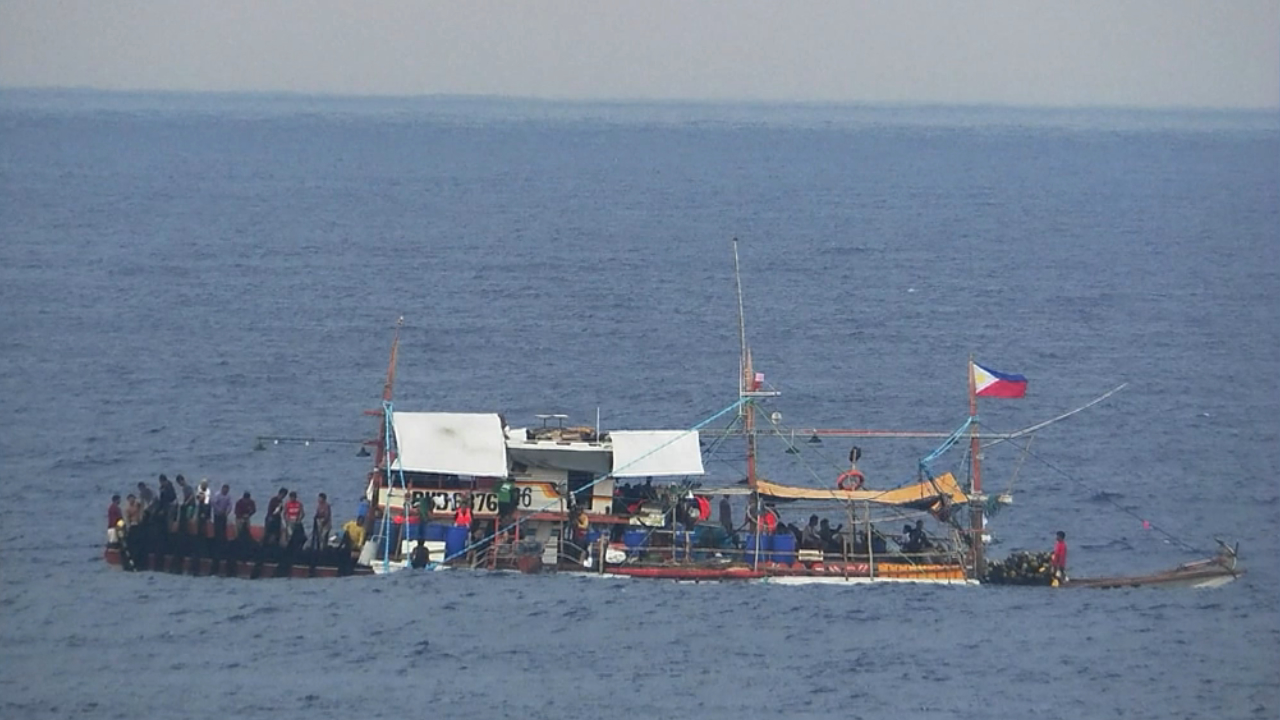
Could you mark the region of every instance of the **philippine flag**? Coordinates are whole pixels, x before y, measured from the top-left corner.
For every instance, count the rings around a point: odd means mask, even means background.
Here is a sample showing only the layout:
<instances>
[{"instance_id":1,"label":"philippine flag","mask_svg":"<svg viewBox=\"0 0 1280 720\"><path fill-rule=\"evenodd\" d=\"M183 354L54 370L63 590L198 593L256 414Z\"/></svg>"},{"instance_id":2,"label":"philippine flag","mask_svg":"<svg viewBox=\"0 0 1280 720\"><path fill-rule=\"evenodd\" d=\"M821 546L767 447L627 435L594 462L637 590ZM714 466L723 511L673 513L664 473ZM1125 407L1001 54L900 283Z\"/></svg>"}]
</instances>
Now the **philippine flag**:
<instances>
[{"instance_id":1,"label":"philippine flag","mask_svg":"<svg viewBox=\"0 0 1280 720\"><path fill-rule=\"evenodd\" d=\"M1028 382L1024 376L1020 375L1002 373L982 366L976 363L972 363L972 368L975 392L975 396L980 397L1015 398L1021 398L1025 396Z\"/></svg>"}]
</instances>

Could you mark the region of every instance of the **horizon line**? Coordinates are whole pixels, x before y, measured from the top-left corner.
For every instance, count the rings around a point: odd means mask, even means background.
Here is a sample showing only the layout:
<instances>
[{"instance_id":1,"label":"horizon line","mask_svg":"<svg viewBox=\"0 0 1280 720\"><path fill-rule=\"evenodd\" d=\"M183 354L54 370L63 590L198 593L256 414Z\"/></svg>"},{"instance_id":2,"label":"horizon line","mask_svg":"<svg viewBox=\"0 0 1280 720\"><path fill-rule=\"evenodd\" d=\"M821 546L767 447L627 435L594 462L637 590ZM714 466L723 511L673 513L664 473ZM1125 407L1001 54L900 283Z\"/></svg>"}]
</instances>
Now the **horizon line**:
<instances>
[{"instance_id":1,"label":"horizon line","mask_svg":"<svg viewBox=\"0 0 1280 720\"><path fill-rule=\"evenodd\" d=\"M937 108L1026 110L1161 112L1280 113L1280 105L1239 105L1217 106L1182 105L1131 105L1102 103L1060 104L1029 104L995 101L972 101L795 99L730 97L723 98L653 97L594 97L496 94L486 93L442 92L410 94L406 93L351 93L324 91L248 89L244 90L148 88L101 88L90 86L42 86L10 85L0 83L0 93L56 94L61 93L137 96L192 96L365 101L371 100L392 101L461 100L499 102L523 102L572 105L656 105L881 108L920 109Z\"/></svg>"}]
</instances>

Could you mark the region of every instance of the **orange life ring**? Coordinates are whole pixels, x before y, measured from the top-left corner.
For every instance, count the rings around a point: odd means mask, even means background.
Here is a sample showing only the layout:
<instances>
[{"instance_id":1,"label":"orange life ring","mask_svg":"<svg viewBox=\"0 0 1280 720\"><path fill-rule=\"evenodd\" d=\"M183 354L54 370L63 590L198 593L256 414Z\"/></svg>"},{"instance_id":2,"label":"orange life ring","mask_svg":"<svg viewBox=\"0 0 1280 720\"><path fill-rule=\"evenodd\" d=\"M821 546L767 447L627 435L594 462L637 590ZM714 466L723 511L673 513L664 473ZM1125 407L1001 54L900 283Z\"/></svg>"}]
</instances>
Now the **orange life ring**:
<instances>
[{"instance_id":1,"label":"orange life ring","mask_svg":"<svg viewBox=\"0 0 1280 720\"><path fill-rule=\"evenodd\" d=\"M840 475L837 481L837 487L841 490L861 490L865 481L865 477L860 471L854 470L844 472ZM852 483L851 488L848 484Z\"/></svg>"}]
</instances>

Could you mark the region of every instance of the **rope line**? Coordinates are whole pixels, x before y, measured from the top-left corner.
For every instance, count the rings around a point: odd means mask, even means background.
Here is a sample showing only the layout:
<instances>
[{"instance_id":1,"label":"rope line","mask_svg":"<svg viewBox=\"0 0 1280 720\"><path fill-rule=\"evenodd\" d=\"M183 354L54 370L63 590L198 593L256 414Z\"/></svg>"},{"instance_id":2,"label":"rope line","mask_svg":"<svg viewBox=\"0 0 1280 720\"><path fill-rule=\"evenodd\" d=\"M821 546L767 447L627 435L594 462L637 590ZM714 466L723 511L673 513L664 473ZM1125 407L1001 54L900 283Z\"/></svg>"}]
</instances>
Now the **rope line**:
<instances>
[{"instance_id":1,"label":"rope line","mask_svg":"<svg viewBox=\"0 0 1280 720\"><path fill-rule=\"evenodd\" d=\"M1155 531L1166 538L1171 543L1187 551L1198 553L1203 553L1208 551L1192 545L1159 526L1148 518L1114 500L1106 491L1100 490L1060 467L1030 450L1030 440L1022 449L1026 456L1031 457L1065 478L1072 481L1093 493L1095 498L1099 498L1109 503L1119 510L1143 523L1144 527ZM1016 445L1017 441L1009 440Z\"/></svg>"}]
</instances>

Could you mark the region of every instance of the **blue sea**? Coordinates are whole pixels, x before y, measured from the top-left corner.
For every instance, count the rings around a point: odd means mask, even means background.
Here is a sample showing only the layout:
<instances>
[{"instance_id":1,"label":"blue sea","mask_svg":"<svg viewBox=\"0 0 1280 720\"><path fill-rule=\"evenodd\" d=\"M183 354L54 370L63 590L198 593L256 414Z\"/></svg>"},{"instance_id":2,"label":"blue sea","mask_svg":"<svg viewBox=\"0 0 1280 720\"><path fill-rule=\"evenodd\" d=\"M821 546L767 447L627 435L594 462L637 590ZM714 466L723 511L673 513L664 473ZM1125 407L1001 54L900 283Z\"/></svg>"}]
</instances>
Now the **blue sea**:
<instances>
[{"instance_id":1,"label":"blue sea","mask_svg":"<svg viewBox=\"0 0 1280 720\"><path fill-rule=\"evenodd\" d=\"M1280 713L1280 117L1273 113L916 107L565 103L473 98L382 99L3 91L0 105L0 717L383 718L460 715L490 718L1276 718ZM747 337L785 427L953 430L967 418L967 358L1030 378L1027 398L981 402L983 432L1008 432L1063 413L1127 383L1103 403L1037 433L1027 453L1010 443L987 450L986 487L1015 499L991 520L991 555L1050 548L1054 530L1067 532L1073 576L1152 572L1212 553L1216 538L1238 543L1248 575L1223 589L1072 591L989 587L696 585L458 572L324 581L248 581L118 572L101 561L107 499L161 473L205 477L264 498L279 485L334 497L342 520L352 515L370 461L344 442L373 436L395 320L405 317L394 396L398 410L500 411L516 426L549 412L606 428L691 428L735 401L739 341L731 240L739 238ZM862 467L874 487L907 481L936 440L865 442ZM767 472L785 482L832 481L849 445L831 440L768 461ZM258 435L316 439L254 451ZM732 481L733 466L709 461L710 479Z\"/></svg>"}]
</instances>

